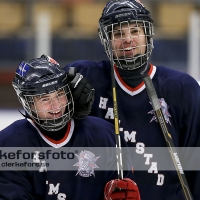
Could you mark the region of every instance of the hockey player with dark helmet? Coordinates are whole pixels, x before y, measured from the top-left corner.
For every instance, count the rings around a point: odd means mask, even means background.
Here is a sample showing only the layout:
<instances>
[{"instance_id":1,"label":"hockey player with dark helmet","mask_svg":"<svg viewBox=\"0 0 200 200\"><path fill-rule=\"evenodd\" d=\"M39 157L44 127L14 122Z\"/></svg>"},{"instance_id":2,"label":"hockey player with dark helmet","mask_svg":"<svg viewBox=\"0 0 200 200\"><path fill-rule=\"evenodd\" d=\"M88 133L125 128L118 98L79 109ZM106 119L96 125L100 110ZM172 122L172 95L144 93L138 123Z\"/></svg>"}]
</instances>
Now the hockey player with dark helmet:
<instances>
[{"instance_id":1,"label":"hockey player with dark helmet","mask_svg":"<svg viewBox=\"0 0 200 200\"><path fill-rule=\"evenodd\" d=\"M74 68L70 68L68 73L65 72L55 60L48 56L43 55L39 58L32 59L28 62L22 61L16 71L16 75L12 83L13 86L18 96L20 102L28 115L26 116L32 118L37 125L44 130L49 131L57 131L63 128L72 117L73 116L76 118L83 118L89 114L93 102L94 94L94 90L87 80L83 78L82 74L75 73ZM74 100L77 105L74 114ZM73 92L74 99L71 92ZM54 96L54 98L50 98Z\"/></svg>"},{"instance_id":2,"label":"hockey player with dark helmet","mask_svg":"<svg viewBox=\"0 0 200 200\"><path fill-rule=\"evenodd\" d=\"M14 79L12 84L18 96L20 102L25 110L38 126L47 131L57 131L63 128L71 118L74 112L74 105L73 100L69 86L69 79L65 71L61 69L61 68L57 62L51 58L44 55L39 58L34 59L27 62L22 61L16 71L16 75Z\"/></svg>"},{"instance_id":3,"label":"hockey player with dark helmet","mask_svg":"<svg viewBox=\"0 0 200 200\"><path fill-rule=\"evenodd\" d=\"M117 67L124 70L134 70L143 67L139 71L143 71L147 64L149 58L151 54L153 47L153 38L152 40L153 32L153 21L151 18L150 12L145 8L141 2L133 0L113 0L108 3L105 7L99 20L99 33L102 44L103 44L108 57L111 61L113 60Z\"/></svg>"},{"instance_id":4,"label":"hockey player with dark helmet","mask_svg":"<svg viewBox=\"0 0 200 200\"><path fill-rule=\"evenodd\" d=\"M99 61L85 60L81 60L68 64L65 68L66 72L72 66L77 68L75 69L88 79L95 89L95 99L90 116L91 115L102 118L115 125L116 129L119 129L120 134L125 140L130 148L130 153L132 157L135 178L141 194L141 199L147 200L152 199L184 199L184 191L181 186L182 182L178 179L177 174L170 170L162 171L159 167L162 162L167 160L169 155L162 156L163 160L156 159L156 154L146 149L148 147L166 147L166 142L160 129L158 121L148 95L146 86L143 79L147 76L151 79L159 100L171 136L174 142L176 147L194 147L200 145L199 133L200 127L200 114L198 111L200 108L200 95L199 84L189 74L163 66L156 66L149 62L153 47L153 34L154 36L153 22L150 13L139 0L110 0L106 5L98 22L100 39L103 45L108 58ZM200 185L200 171L187 171L185 175L193 197L200 200L200 194L198 191L198 185ZM106 191L110 191L111 182L105 189L106 198L109 199ZM118 122L117 117L119 117L119 126L115 124ZM144 159L147 155L147 150L150 157ZM110 197L113 199L119 199L119 197ZM143 166L146 170L141 170ZM118 105L116 110L116 104Z\"/></svg>"},{"instance_id":5,"label":"hockey player with dark helmet","mask_svg":"<svg viewBox=\"0 0 200 200\"><path fill-rule=\"evenodd\" d=\"M132 199L140 200L140 194L136 183L133 181L134 177L130 169L123 174L125 178L121 180L117 180L117 168L116 155L106 152L96 157L94 147L105 149L112 146L115 150L116 140L113 125L102 119L85 115L91 111L87 104L93 102L94 89L84 77L72 68L67 72L53 59L43 54L40 58L33 59L27 62L22 61L17 68L15 77L12 83L22 105L26 112L25 119L17 120L4 129L0 131L0 147L5 148L16 147L23 151L23 146L27 150L31 148L37 149L37 153L31 150L31 155L34 154L34 158L28 157L31 159L29 163L26 157L16 158L22 162L14 166L4 167L4 170L0 170L0 193L1 199L59 199L88 200L104 199L104 187L108 184L108 189L107 193L108 197L115 195L122 198L125 196ZM112 189L114 188L109 189L110 183L124 189L113 194ZM129 157L126 153L124 162L128 170L131 167ZM101 160L105 170L95 164L97 159ZM67 148L75 148L75 154ZM122 141L122 146L127 146L125 142ZM74 160L76 154L78 162ZM53 152L57 149L60 152ZM47 157L43 156L48 152ZM94 168L100 168L101 170L97 170ZM72 161L71 165L69 161Z\"/></svg>"}]
</instances>

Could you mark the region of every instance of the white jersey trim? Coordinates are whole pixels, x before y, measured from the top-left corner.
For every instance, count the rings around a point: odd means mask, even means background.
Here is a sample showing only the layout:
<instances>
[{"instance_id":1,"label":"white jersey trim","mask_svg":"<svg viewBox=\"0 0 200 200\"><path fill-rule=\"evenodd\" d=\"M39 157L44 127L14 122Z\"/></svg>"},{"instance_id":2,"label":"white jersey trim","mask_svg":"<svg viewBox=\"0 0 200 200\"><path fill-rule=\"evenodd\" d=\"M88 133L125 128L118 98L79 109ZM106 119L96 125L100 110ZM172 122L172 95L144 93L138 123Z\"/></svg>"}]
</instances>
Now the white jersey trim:
<instances>
[{"instance_id":1,"label":"white jersey trim","mask_svg":"<svg viewBox=\"0 0 200 200\"><path fill-rule=\"evenodd\" d=\"M38 132L39 134L46 143L55 148L59 148L63 146L68 143L72 136L74 130L74 126L75 126L73 118L70 120L71 124L71 125L68 136L67 137L64 141L58 144L56 144L48 140L41 132L34 123L31 119L27 119L35 128Z\"/></svg>"},{"instance_id":2,"label":"white jersey trim","mask_svg":"<svg viewBox=\"0 0 200 200\"><path fill-rule=\"evenodd\" d=\"M126 87L127 86L123 84L120 80L115 70L114 71L114 75L116 80L118 84L122 89L123 90L127 93L132 96L136 95L141 92L145 89L145 85L143 82L142 86L137 89L133 91L132 91ZM152 71L149 76L150 76L151 80L153 78L156 72L156 66L153 66L152 64Z\"/></svg>"}]
</instances>

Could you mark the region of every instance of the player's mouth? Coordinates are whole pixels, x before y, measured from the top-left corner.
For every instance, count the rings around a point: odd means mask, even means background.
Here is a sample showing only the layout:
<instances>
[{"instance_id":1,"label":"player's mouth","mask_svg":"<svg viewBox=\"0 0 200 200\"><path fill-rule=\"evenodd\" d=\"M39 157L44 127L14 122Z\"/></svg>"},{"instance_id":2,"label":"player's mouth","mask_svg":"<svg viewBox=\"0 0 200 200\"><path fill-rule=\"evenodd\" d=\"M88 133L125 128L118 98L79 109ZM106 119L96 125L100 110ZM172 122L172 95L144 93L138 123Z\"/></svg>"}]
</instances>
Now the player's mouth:
<instances>
[{"instance_id":1,"label":"player's mouth","mask_svg":"<svg viewBox=\"0 0 200 200\"><path fill-rule=\"evenodd\" d=\"M125 47L127 48L123 48L121 52L125 55L124 56L130 57L134 56L135 47Z\"/></svg>"},{"instance_id":2,"label":"player's mouth","mask_svg":"<svg viewBox=\"0 0 200 200\"><path fill-rule=\"evenodd\" d=\"M125 48L122 50L127 51L131 51L135 48L131 47L126 47L128 48Z\"/></svg>"},{"instance_id":3,"label":"player's mouth","mask_svg":"<svg viewBox=\"0 0 200 200\"><path fill-rule=\"evenodd\" d=\"M50 111L49 113L53 118L57 118L61 117L62 113L62 110L57 110L59 111Z\"/></svg>"}]
</instances>

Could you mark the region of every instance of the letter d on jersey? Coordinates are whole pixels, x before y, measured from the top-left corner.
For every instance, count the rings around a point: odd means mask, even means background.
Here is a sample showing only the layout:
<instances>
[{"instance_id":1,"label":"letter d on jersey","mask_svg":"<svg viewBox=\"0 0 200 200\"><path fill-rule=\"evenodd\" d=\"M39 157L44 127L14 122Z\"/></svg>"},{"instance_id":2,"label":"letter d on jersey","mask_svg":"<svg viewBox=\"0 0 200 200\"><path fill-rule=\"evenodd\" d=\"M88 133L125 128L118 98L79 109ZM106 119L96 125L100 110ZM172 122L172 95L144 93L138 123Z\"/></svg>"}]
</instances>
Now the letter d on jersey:
<instances>
[{"instance_id":1,"label":"letter d on jersey","mask_svg":"<svg viewBox=\"0 0 200 200\"><path fill-rule=\"evenodd\" d=\"M159 186L163 185L164 181L164 175L162 174L158 174L157 185L161 185Z\"/></svg>"}]
</instances>

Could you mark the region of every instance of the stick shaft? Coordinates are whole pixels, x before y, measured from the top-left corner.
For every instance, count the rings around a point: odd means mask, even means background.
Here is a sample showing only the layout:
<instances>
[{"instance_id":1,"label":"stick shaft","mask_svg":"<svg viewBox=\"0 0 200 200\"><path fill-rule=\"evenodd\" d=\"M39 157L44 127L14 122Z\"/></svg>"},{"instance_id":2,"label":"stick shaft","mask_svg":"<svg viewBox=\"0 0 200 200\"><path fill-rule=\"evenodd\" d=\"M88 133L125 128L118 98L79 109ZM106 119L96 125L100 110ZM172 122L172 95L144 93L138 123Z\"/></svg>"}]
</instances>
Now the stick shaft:
<instances>
[{"instance_id":1,"label":"stick shaft","mask_svg":"<svg viewBox=\"0 0 200 200\"><path fill-rule=\"evenodd\" d=\"M186 200L193 200L186 177L185 176L182 166L173 142L171 135L168 130L161 108L161 106L154 87L151 78L148 76L143 79L144 80L148 95L151 102L158 121L162 131L163 135L165 139L166 144L168 148L173 162L179 179L184 195Z\"/></svg>"},{"instance_id":2,"label":"stick shaft","mask_svg":"<svg viewBox=\"0 0 200 200\"><path fill-rule=\"evenodd\" d=\"M121 179L123 179L123 168L122 157L121 140L119 130L119 124L118 113L117 98L116 85L114 75L114 63L111 63L111 72L112 86L113 102L114 121L115 132L117 153L116 155L117 159L118 178Z\"/></svg>"}]
</instances>

